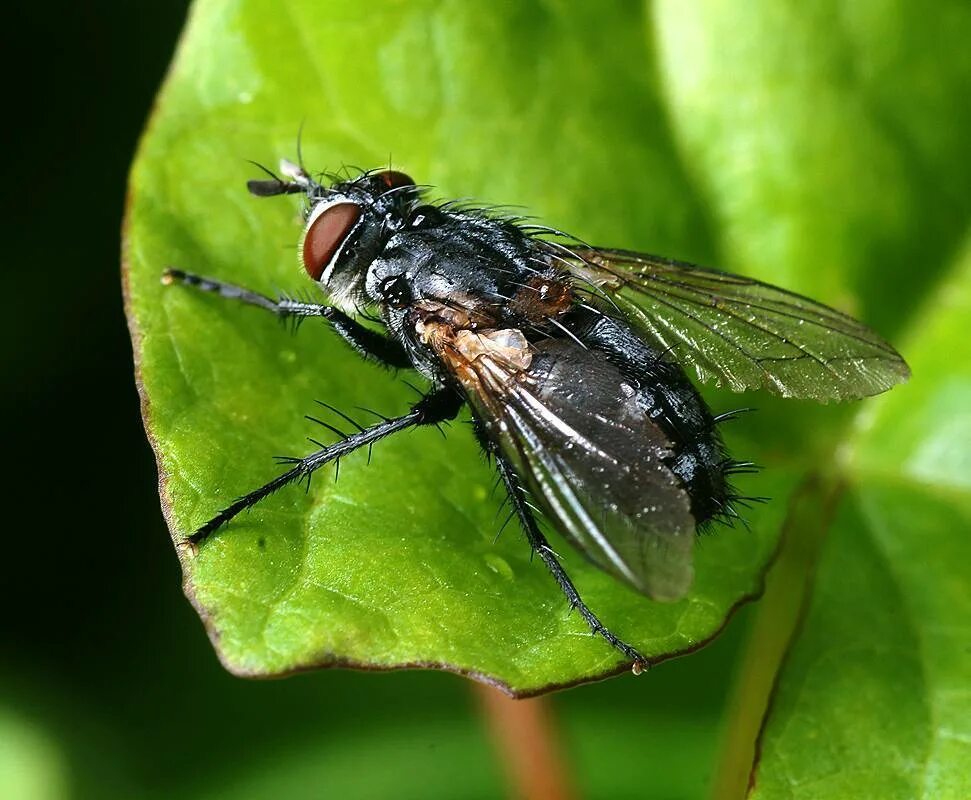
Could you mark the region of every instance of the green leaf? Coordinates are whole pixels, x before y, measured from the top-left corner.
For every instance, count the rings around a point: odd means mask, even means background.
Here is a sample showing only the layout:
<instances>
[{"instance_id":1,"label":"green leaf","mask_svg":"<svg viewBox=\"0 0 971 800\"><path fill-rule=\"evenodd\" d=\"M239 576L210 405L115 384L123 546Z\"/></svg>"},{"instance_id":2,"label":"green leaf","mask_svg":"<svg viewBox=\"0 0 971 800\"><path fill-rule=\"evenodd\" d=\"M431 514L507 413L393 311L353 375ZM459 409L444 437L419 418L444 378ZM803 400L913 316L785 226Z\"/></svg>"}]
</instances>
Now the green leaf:
<instances>
[{"instance_id":1,"label":"green leaf","mask_svg":"<svg viewBox=\"0 0 971 800\"><path fill-rule=\"evenodd\" d=\"M916 320L909 348L915 374L933 376L875 404L860 418L847 472L854 477L826 543L811 604L804 626L783 670L762 742L762 757L756 773L756 797L843 797L847 796L961 798L971 795L971 701L967 688L971 657L967 644L971 599L967 570L971 556L971 374L971 352L966 339L967 320L971 317L971 249L968 245L954 270Z\"/></svg>"},{"instance_id":2,"label":"green leaf","mask_svg":"<svg viewBox=\"0 0 971 800\"><path fill-rule=\"evenodd\" d=\"M349 411L362 404L389 415L405 411L415 395L393 375L362 362L322 326L306 325L292 337L267 314L159 284L160 271L169 264L234 281L260 291L302 291L308 284L294 261L296 204L289 199L257 200L245 194L244 180L257 174L246 158L273 164L279 156L294 157L297 130L304 123L304 159L317 168L395 163L442 193L526 206L543 220L590 239L711 260L706 225L669 137L650 77L639 9L629 3L607 3L595 10L569 6L375 2L363 14L358 3L260 3L213 1L197 3L133 169L126 246L128 300L147 430L158 455L163 504L176 541L193 530L227 501L276 475L271 455L307 452L306 436L320 434L305 418L318 398ZM376 445L369 467L363 454L345 459L335 484L332 470L319 473L309 494L293 487L270 498L205 545L197 558L182 557L187 587L227 668L242 675L270 675L335 664L385 668L420 665L460 671L524 694L617 671L620 656L587 629L515 531L493 541L500 525L490 472L465 424L454 424L445 442L433 429L410 432ZM758 490L781 500L752 512L753 532L727 531L698 543L696 585L688 598L673 605L653 604L593 568L561 541L553 541L587 600L615 632L657 658L695 649L720 629L735 606L757 592L796 471L782 467L759 480Z\"/></svg>"},{"instance_id":3,"label":"green leaf","mask_svg":"<svg viewBox=\"0 0 971 800\"><path fill-rule=\"evenodd\" d=\"M27 800L50 800L67 796L63 758L56 743L50 740L36 723L16 717L6 708L0 706L0 790L5 797L15 797Z\"/></svg>"},{"instance_id":4,"label":"green leaf","mask_svg":"<svg viewBox=\"0 0 971 800\"><path fill-rule=\"evenodd\" d=\"M314 167L394 162L441 193L525 206L541 219L591 241L648 250L738 269L887 323L890 333L902 307L873 275L873 254L891 254L881 274L919 294L932 277L909 270L914 230L934 230L939 248L958 218L940 202L916 203L910 191L924 173L897 162L879 131L836 159L806 130L807 120L852 130L863 113L834 89L812 116L799 103L832 80L838 49L819 54L803 83L759 85L765 58L758 37L721 29L722 13L696 42L697 12L660 2L651 26L634 3L571 4L375 3L282 3L270 11L260 3L211 0L197 4L133 170L126 247L128 303L148 432L159 457L163 502L176 541L236 496L275 475L269 455L305 453L313 427L303 419L318 398L348 410L363 404L390 415L406 409L413 396L396 378L359 360L325 331L308 324L293 338L263 313L159 285L158 276L168 263L263 290L300 290L306 283L291 253L296 236L294 203L248 198L241 184L255 173L244 161L294 157L296 130L304 122L304 159ZM514 533L492 542L499 525L489 472L464 425L454 425L446 443L433 431L416 431L379 444L369 467L363 456L346 459L337 485L324 470L307 496L292 488L269 499L183 563L187 587L226 666L241 675L267 675L332 664L385 668L420 664L457 670L526 694L615 671L619 658L567 611L554 585ZM731 443L739 455L767 465L750 489L775 501L752 512L753 533L723 531L698 543L696 587L685 601L669 606L648 602L595 570L559 541L554 542L589 603L617 633L657 659L696 648L718 631L737 604L758 591L791 491L814 462L829 458L850 411L758 399L763 411L741 425ZM905 115L896 122L918 153L953 141ZM711 71L717 52L727 52L742 67L739 75ZM780 88L783 125L760 97ZM740 399L712 392L715 410L732 409ZM649 42L656 35L662 68L655 73ZM780 37L771 55L783 60L789 45ZM961 185L956 171L942 181L951 192ZM787 31L793 21L784 13L775 23ZM885 97L869 100L893 116Z\"/></svg>"}]
</instances>

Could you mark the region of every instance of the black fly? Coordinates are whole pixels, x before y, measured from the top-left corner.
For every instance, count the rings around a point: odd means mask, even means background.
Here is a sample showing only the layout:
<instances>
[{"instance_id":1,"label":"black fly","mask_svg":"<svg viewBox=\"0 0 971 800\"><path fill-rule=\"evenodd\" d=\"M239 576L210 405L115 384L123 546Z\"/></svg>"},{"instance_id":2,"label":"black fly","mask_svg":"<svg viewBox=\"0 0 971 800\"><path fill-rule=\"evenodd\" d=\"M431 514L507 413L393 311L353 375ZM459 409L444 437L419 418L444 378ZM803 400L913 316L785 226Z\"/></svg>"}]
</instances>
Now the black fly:
<instances>
[{"instance_id":1,"label":"black fly","mask_svg":"<svg viewBox=\"0 0 971 800\"><path fill-rule=\"evenodd\" d=\"M753 280L649 255L584 246L555 231L454 204L428 204L409 176L389 169L322 183L291 163L282 162L284 177L248 182L254 196L304 194L306 219L300 250L302 266L328 297L331 305L267 297L233 285L169 268L163 281L178 282L263 308L285 318L321 317L360 354L396 368L415 368L432 382L432 389L405 414L344 435L339 442L292 462L286 472L223 509L187 539L195 547L245 509L330 462L406 428L449 421L468 403L481 446L493 457L512 506L530 544L587 623L639 669L648 659L612 634L582 600L537 523L537 509L595 564L653 599L672 601L684 596L693 580L692 545L699 525L738 517L729 477L752 466L727 457L714 417L681 366L692 367L700 381L714 380L737 391L766 388L782 396L827 401L873 396L908 378L908 366L890 345L856 320L814 301ZM363 326L354 318L376 309L386 333Z\"/></svg>"}]
</instances>

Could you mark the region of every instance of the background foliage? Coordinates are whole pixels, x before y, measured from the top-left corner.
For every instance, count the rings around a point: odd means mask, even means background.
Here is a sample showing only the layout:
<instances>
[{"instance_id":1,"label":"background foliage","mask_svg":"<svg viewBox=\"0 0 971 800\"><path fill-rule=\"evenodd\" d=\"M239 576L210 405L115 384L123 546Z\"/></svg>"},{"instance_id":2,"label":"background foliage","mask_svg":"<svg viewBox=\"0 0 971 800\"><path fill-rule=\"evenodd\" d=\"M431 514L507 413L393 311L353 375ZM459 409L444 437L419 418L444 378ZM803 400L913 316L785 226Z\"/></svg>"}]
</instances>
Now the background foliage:
<instances>
[{"instance_id":1,"label":"background foliage","mask_svg":"<svg viewBox=\"0 0 971 800\"><path fill-rule=\"evenodd\" d=\"M604 92L589 111L595 117L630 103L630 89L644 88L626 136L640 144L628 152L609 137L600 151L632 167L604 161L598 188L550 168L546 181L564 189L532 207L550 221L585 219L603 242L638 228L628 243L768 277L857 311L894 340L913 364L916 380L862 410L782 406L763 400L737 436L758 441L781 471L790 454L811 452L815 463L830 464L789 517L799 548L778 565L800 576L828 530L804 627L786 662L764 736L756 792L766 797L915 796L966 797L968 653L962 639L968 612L967 543L971 380L963 333L968 315L968 107L967 9L961 3L940 3L931 15L916 3L746 4L745 10L657 3L644 20L636 3L617 6L627 19L603 34L612 46L563 52L562 59L601 59L615 78L606 89L593 71L565 97L545 96L516 73L508 95L483 81L481 91L462 97L444 80L441 103L512 104L506 128L481 130L472 114L453 144L436 140L425 172L443 186L479 186L482 165L464 156L480 149L490 165L488 199L531 199L510 165L532 160L568 165L577 131L547 122L553 109ZM10 449L26 475L11 518L0 680L0 795L22 797L159 795L261 797L318 785L341 795L496 796L503 779L462 679L440 674L327 672L274 683L240 682L221 670L178 588L178 573L151 488L152 466L138 423L117 289L117 223L127 162L180 23L174 7L147 9L105 4L24 13L21 41L49 43L20 89L18 139L7 185L18 188L10 219L9 297L44 299L44 303L13 302L3 317ZM770 676L758 672L791 628L784 581L776 580L755 614L747 610L714 645L638 680L615 680L553 696L578 788L593 796L699 797L749 769L732 744L752 745ZM553 29L597 30L601 17L573 18L573 5L550 3L476 22L475 32L498 26L508 55L554 45ZM488 74L481 52L441 61L440 47L394 87L398 113L436 114L417 103L414 87L459 70ZM373 119L348 129L346 113L318 121L308 112L307 126L344 132L348 162ZM283 130L260 151L238 154L269 159L292 147L292 130ZM548 138L540 153L516 152L523 125ZM248 171L231 152L221 173L233 189ZM245 78L214 61L200 85ZM240 196L236 213L263 227L264 211ZM231 26L213 24L213 42L241 42ZM189 191L193 176L173 176L172 196ZM357 53L369 53L373 38L358 26ZM717 758L721 724L729 730L727 758ZM745 675L732 702L727 691L734 671ZM212 134L186 126L187 144ZM352 93L331 98L346 110ZM282 219L278 242L291 240Z\"/></svg>"}]
</instances>

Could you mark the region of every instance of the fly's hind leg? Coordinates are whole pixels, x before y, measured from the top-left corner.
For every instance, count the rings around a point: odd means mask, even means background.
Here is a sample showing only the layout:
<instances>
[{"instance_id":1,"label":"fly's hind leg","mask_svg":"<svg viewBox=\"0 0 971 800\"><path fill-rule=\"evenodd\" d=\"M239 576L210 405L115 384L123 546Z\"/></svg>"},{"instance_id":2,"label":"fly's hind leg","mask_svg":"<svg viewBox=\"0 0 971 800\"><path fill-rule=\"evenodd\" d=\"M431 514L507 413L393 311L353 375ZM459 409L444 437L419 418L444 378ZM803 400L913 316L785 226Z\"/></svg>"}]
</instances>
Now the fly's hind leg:
<instances>
[{"instance_id":1,"label":"fly's hind leg","mask_svg":"<svg viewBox=\"0 0 971 800\"><path fill-rule=\"evenodd\" d=\"M527 502L525 492L515 472L507 461L500 454L495 454L497 468L507 491L515 513L519 520L530 545L543 561L567 598L571 608L576 609L594 632L600 636L632 662L632 668L635 673L639 673L650 665L649 660L636 649L613 634L588 607L581 598L578 591L549 545L545 536L540 530L533 512Z\"/></svg>"}]
</instances>

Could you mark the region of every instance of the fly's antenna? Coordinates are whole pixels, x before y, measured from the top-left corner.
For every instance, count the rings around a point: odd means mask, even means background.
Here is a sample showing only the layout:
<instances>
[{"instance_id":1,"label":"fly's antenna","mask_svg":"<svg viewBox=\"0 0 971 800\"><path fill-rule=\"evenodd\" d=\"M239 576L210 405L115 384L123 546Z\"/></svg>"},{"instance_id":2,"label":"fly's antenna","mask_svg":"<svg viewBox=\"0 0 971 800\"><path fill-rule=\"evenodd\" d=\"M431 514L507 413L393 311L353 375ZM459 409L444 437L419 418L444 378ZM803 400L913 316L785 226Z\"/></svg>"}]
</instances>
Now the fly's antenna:
<instances>
[{"instance_id":1,"label":"fly's antenna","mask_svg":"<svg viewBox=\"0 0 971 800\"><path fill-rule=\"evenodd\" d=\"M275 173L260 163L250 160L250 163L269 176L270 180L247 180L247 188L252 195L259 197L266 197L284 194L294 194L306 192L306 185L298 180L288 181L281 178ZM281 169L285 175L287 170Z\"/></svg>"},{"instance_id":2,"label":"fly's antenna","mask_svg":"<svg viewBox=\"0 0 971 800\"><path fill-rule=\"evenodd\" d=\"M281 159L280 164L280 170L282 174L304 189L308 190L320 188L320 186L306 171L301 164L295 164L287 159Z\"/></svg>"}]
</instances>

